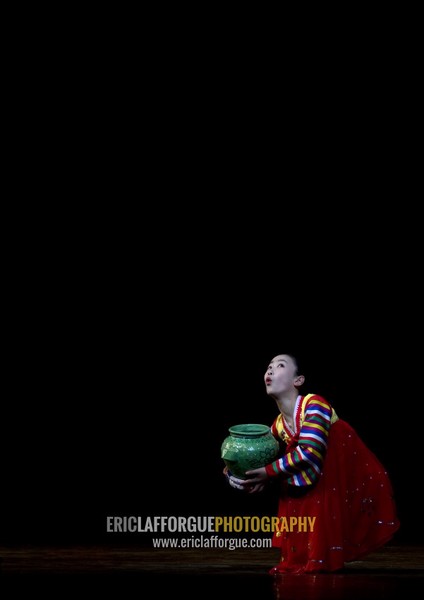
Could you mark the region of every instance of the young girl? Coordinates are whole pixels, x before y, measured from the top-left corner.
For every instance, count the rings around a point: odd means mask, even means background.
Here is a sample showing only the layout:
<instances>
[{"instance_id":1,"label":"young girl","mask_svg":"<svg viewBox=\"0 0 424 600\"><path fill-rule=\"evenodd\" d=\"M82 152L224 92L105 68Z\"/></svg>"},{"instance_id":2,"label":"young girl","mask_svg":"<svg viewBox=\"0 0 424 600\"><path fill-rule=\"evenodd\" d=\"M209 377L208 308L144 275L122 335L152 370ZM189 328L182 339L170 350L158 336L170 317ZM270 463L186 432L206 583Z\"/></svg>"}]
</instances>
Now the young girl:
<instances>
[{"instance_id":1,"label":"young girl","mask_svg":"<svg viewBox=\"0 0 424 600\"><path fill-rule=\"evenodd\" d=\"M329 572L342 569L346 563L360 558L388 542L399 527L391 482L382 464L348 423L339 418L327 400L316 394L300 395L299 390L306 378L299 370L296 357L289 354L281 354L272 359L265 374L266 392L275 399L280 414L272 424L271 432L283 445L282 457L267 466L245 472L248 479L239 479L226 472L230 485L254 493L262 490L270 479L279 479L281 491L278 510L279 526L273 535L273 546L281 547L281 560L269 573L292 573Z\"/></svg>"}]
</instances>

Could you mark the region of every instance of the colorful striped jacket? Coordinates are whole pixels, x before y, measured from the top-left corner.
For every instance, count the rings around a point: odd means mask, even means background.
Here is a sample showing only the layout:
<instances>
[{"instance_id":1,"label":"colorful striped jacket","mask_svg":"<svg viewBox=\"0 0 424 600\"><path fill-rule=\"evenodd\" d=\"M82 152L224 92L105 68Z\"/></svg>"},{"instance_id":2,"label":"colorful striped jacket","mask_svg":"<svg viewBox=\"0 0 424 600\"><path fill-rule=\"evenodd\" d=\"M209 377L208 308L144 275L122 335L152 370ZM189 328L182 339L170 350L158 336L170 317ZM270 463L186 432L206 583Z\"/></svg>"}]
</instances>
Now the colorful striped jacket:
<instances>
[{"instance_id":1,"label":"colorful striped jacket","mask_svg":"<svg viewBox=\"0 0 424 600\"><path fill-rule=\"evenodd\" d=\"M298 396L294 412L294 431L291 431L281 413L276 419L270 428L276 440L282 440L287 444L284 455L280 458L266 466L266 472L271 478L281 474L286 480L288 484L296 486L309 486L316 483L321 473L327 446L328 437L331 424L338 420L336 413L329 403L321 396L314 394L309 394L305 396Z\"/></svg>"}]
</instances>

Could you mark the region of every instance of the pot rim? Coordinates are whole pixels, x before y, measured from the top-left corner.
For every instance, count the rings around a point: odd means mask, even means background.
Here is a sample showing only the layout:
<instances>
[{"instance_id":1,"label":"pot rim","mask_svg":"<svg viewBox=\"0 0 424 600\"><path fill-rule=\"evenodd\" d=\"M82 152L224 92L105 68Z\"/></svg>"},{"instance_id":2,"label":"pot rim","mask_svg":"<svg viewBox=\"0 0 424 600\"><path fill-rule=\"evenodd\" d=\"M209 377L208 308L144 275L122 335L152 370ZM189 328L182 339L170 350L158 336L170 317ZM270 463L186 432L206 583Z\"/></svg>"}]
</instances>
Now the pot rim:
<instances>
[{"instance_id":1,"label":"pot rim","mask_svg":"<svg viewBox=\"0 0 424 600\"><path fill-rule=\"evenodd\" d=\"M229 429L230 434L237 437L259 437L264 435L270 432L270 428L268 425L255 423L248 423L244 424L240 424L232 426Z\"/></svg>"}]
</instances>

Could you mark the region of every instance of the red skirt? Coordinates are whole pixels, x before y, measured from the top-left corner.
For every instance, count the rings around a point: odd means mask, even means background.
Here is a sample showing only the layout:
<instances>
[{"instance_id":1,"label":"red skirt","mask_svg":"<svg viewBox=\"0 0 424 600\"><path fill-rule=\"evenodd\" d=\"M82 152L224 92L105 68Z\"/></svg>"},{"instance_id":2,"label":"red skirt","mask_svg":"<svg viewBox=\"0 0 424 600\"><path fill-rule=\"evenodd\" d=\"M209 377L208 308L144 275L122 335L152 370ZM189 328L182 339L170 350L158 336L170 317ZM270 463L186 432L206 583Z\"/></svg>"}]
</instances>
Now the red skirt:
<instances>
[{"instance_id":1,"label":"red skirt","mask_svg":"<svg viewBox=\"0 0 424 600\"><path fill-rule=\"evenodd\" d=\"M375 455L364 443L353 428L346 421L338 420L331 426L323 471L317 484L311 489L305 490L284 484L278 510L279 530L273 533L273 546L281 547L281 561L270 573L286 573L329 572L342 569L346 562L357 560L388 542L399 527L391 482L385 469Z\"/></svg>"}]
</instances>

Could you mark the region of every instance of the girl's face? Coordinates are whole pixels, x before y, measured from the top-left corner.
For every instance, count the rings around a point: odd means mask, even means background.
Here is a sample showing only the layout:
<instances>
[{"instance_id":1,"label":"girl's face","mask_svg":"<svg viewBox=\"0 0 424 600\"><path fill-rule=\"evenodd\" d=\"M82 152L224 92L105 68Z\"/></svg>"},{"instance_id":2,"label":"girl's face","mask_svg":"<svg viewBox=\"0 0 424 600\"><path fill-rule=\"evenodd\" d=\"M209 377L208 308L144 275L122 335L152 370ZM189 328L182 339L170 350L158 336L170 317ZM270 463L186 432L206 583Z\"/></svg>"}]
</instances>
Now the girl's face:
<instances>
[{"instance_id":1,"label":"girl's face","mask_svg":"<svg viewBox=\"0 0 424 600\"><path fill-rule=\"evenodd\" d=\"M283 354L273 358L268 367L264 376L266 390L269 395L281 394L292 390L301 383L299 379L304 377L298 376L296 370L296 365L291 357Z\"/></svg>"}]
</instances>

